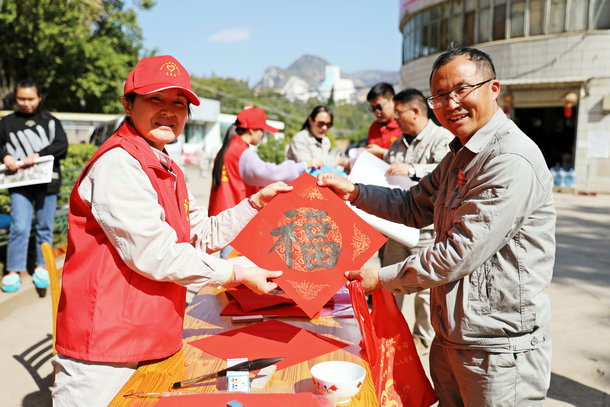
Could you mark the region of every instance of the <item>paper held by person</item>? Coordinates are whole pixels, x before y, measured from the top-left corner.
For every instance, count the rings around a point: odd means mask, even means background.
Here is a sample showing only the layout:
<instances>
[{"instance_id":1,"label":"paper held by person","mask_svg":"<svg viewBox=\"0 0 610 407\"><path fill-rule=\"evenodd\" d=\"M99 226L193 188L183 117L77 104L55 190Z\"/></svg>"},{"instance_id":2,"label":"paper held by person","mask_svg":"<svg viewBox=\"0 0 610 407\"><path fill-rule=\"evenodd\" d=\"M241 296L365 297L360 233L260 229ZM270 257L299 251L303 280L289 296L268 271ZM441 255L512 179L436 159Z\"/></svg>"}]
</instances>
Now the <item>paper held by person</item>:
<instances>
[{"instance_id":1,"label":"paper held by person","mask_svg":"<svg viewBox=\"0 0 610 407\"><path fill-rule=\"evenodd\" d=\"M34 159L34 165L25 167L22 161L18 161L17 163L19 167L16 171L12 172L3 164L0 165L0 189L29 185L47 183L51 182L53 175L53 165L54 157L51 155L41 157Z\"/></svg>"},{"instance_id":2,"label":"paper held by person","mask_svg":"<svg viewBox=\"0 0 610 407\"><path fill-rule=\"evenodd\" d=\"M386 162L363 150L353 149L349 153L352 164L352 168L349 176L349 180L354 183L358 183L382 186L392 188L397 188L408 189L413 185L413 181L409 177L403 176L387 176L386 172L389 166ZM390 238L403 244L408 247L414 247L417 243L419 239L419 229L406 226L402 224L389 221L367 213L353 206L348 204L360 217L381 233Z\"/></svg>"}]
</instances>

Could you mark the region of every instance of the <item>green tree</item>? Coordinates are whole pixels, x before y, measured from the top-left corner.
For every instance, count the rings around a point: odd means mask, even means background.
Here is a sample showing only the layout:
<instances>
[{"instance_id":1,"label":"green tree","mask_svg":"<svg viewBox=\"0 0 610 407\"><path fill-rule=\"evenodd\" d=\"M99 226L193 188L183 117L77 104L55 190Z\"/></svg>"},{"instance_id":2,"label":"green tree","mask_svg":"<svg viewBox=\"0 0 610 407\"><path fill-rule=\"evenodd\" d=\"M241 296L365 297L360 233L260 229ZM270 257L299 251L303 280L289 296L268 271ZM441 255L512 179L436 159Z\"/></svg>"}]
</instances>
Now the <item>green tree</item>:
<instances>
[{"instance_id":1,"label":"green tree","mask_svg":"<svg viewBox=\"0 0 610 407\"><path fill-rule=\"evenodd\" d=\"M84 166L98 149L99 148L91 144L70 144L66 158L61 161L62 177L62 181L58 198L57 206L59 208L68 206L70 194Z\"/></svg>"},{"instance_id":2,"label":"green tree","mask_svg":"<svg viewBox=\"0 0 610 407\"><path fill-rule=\"evenodd\" d=\"M136 64L142 50L142 33L137 23L135 10L124 6L124 2L120 0L4 0L0 2L0 48L0 108L12 109L13 96L16 83L23 78L29 77L37 81L46 92L45 106L51 110L115 113L121 111L119 98L122 93L123 82L132 67ZM154 0L140 0L135 3L138 9L150 9L154 4Z\"/></svg>"},{"instance_id":3,"label":"green tree","mask_svg":"<svg viewBox=\"0 0 610 407\"><path fill-rule=\"evenodd\" d=\"M262 160L273 163L278 164L285 160L285 147L284 140L276 138L272 136L268 136L257 145L257 153Z\"/></svg>"}]
</instances>

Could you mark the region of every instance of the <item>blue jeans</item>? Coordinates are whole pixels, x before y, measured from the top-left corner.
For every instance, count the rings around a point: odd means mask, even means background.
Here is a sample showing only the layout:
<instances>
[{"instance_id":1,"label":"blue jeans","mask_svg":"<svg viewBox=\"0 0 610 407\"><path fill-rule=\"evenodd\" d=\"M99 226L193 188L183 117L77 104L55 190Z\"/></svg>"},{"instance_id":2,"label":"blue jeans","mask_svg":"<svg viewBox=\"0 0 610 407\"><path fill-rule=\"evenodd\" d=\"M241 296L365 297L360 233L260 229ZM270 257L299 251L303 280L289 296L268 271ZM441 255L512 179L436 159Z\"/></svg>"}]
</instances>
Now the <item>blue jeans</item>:
<instances>
[{"instance_id":1,"label":"blue jeans","mask_svg":"<svg viewBox=\"0 0 610 407\"><path fill-rule=\"evenodd\" d=\"M47 242L52 245L53 237L53 228L57 197L55 194L48 195L44 189L39 191L13 192L10 194L11 200L11 213L12 221L9 234L9 239L7 249L7 262L6 269L9 271L22 271L26 270L27 254L32 223L33 209L35 204L36 212L35 220L36 234L36 265L44 266L45 262L40 247L43 242Z\"/></svg>"}]
</instances>

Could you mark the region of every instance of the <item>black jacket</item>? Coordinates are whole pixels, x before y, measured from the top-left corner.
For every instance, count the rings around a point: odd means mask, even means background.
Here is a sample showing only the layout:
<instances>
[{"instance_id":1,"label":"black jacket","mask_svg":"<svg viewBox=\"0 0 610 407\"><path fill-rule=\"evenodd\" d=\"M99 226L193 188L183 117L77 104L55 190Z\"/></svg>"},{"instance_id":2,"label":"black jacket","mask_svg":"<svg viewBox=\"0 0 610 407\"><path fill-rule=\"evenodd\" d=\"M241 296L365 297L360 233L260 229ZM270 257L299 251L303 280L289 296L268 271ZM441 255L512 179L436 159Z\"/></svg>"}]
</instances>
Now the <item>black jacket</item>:
<instances>
[{"instance_id":1,"label":"black jacket","mask_svg":"<svg viewBox=\"0 0 610 407\"><path fill-rule=\"evenodd\" d=\"M4 117L0 121L0 158L3 162L5 155L12 155L16 160L21 160L36 152L41 156L54 155L53 178L50 183L13 188L10 190L33 189L46 188L46 192L50 194L58 194L61 181L60 160L66 157L68 146L67 138L60 121L48 113L44 112L37 112L31 115L26 115L19 112L15 112Z\"/></svg>"}]
</instances>

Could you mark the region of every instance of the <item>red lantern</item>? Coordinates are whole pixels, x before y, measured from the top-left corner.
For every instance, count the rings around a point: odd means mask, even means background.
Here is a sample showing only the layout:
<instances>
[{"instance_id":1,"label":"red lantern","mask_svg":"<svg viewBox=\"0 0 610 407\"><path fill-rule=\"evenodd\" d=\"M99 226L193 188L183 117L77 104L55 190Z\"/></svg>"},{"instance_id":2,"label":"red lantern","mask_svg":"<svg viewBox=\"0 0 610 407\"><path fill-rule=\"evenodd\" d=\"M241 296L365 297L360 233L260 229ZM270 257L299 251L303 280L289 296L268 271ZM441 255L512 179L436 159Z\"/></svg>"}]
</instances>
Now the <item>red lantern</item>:
<instances>
[{"instance_id":1,"label":"red lantern","mask_svg":"<svg viewBox=\"0 0 610 407\"><path fill-rule=\"evenodd\" d=\"M564 118L568 118L572 117L572 107L578 100L578 96L573 92L568 92L561 100L561 102L564 106Z\"/></svg>"},{"instance_id":2,"label":"red lantern","mask_svg":"<svg viewBox=\"0 0 610 407\"><path fill-rule=\"evenodd\" d=\"M511 106L513 102L514 98L512 94L510 93L505 93L501 98L503 105L503 110L506 115L510 115Z\"/></svg>"}]
</instances>

